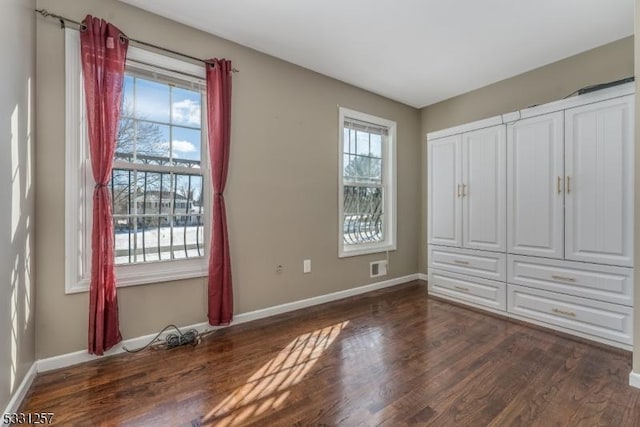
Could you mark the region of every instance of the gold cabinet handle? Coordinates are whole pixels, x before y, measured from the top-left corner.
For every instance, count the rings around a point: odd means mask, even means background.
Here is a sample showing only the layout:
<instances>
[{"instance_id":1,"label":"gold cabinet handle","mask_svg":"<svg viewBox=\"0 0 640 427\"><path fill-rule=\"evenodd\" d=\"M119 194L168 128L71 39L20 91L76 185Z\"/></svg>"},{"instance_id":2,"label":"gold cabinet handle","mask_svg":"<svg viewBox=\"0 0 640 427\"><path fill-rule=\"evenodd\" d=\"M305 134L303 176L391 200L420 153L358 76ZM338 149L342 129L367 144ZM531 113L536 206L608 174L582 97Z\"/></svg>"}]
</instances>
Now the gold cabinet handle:
<instances>
[{"instance_id":1,"label":"gold cabinet handle","mask_svg":"<svg viewBox=\"0 0 640 427\"><path fill-rule=\"evenodd\" d=\"M562 189L561 183L562 179L559 175L557 178L557 193L561 195Z\"/></svg>"},{"instance_id":2,"label":"gold cabinet handle","mask_svg":"<svg viewBox=\"0 0 640 427\"><path fill-rule=\"evenodd\" d=\"M571 180L570 176L567 176L566 178L566 182L567 194L570 194L571 190L571 186L570 181Z\"/></svg>"},{"instance_id":3,"label":"gold cabinet handle","mask_svg":"<svg viewBox=\"0 0 640 427\"><path fill-rule=\"evenodd\" d=\"M574 312L562 310L557 308L553 308L552 311L554 313L566 316L575 317L576 317L576 313Z\"/></svg>"},{"instance_id":4,"label":"gold cabinet handle","mask_svg":"<svg viewBox=\"0 0 640 427\"><path fill-rule=\"evenodd\" d=\"M575 278L563 276L555 275L551 275L552 279L564 281L575 282L576 280Z\"/></svg>"},{"instance_id":5,"label":"gold cabinet handle","mask_svg":"<svg viewBox=\"0 0 640 427\"><path fill-rule=\"evenodd\" d=\"M464 287L456 286L453 287L457 290L459 290L465 292L469 292L469 289Z\"/></svg>"},{"instance_id":6,"label":"gold cabinet handle","mask_svg":"<svg viewBox=\"0 0 640 427\"><path fill-rule=\"evenodd\" d=\"M462 184L462 197L464 197L468 195L466 192L466 188L467 186L466 184Z\"/></svg>"},{"instance_id":7,"label":"gold cabinet handle","mask_svg":"<svg viewBox=\"0 0 640 427\"><path fill-rule=\"evenodd\" d=\"M458 184L457 187L457 196L458 198L461 197L461 184Z\"/></svg>"},{"instance_id":8,"label":"gold cabinet handle","mask_svg":"<svg viewBox=\"0 0 640 427\"><path fill-rule=\"evenodd\" d=\"M465 265L469 265L469 261L457 260L452 261L457 264Z\"/></svg>"}]
</instances>

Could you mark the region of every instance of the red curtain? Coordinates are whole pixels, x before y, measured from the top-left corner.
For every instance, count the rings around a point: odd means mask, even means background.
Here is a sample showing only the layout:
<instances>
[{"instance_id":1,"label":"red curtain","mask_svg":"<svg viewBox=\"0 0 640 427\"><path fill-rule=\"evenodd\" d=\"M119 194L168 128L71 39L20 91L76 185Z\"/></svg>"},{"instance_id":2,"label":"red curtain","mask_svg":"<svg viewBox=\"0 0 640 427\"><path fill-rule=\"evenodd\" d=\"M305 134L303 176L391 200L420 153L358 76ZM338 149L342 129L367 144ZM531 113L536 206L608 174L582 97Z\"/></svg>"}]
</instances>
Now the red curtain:
<instances>
[{"instance_id":1,"label":"red curtain","mask_svg":"<svg viewBox=\"0 0 640 427\"><path fill-rule=\"evenodd\" d=\"M100 355L122 340L119 328L114 259L114 237L110 196L107 184L110 180L116 143L117 128L120 113L125 63L128 41L119 29L103 20L88 15L83 22L85 28L80 32L82 66L86 103L89 144L93 176L96 183L93 195L92 259L90 295L88 342L88 353Z\"/></svg>"},{"instance_id":2,"label":"red curtain","mask_svg":"<svg viewBox=\"0 0 640 427\"><path fill-rule=\"evenodd\" d=\"M223 194L227 176L230 146L230 136L232 72L231 62L224 59L211 59L206 70L206 88L209 152L212 171L213 198L212 229L209 266L208 297L208 316L210 325L227 325L232 321L233 313L233 300L231 267L225 205Z\"/></svg>"}]
</instances>

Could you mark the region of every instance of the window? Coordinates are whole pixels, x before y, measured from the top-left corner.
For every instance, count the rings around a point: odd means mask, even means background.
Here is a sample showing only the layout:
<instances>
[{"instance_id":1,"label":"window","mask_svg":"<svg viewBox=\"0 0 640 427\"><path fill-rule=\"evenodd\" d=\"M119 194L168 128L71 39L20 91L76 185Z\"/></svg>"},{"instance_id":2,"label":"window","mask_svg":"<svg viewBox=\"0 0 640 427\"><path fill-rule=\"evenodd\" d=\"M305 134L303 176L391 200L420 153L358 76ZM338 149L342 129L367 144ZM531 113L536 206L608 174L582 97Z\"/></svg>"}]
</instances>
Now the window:
<instances>
[{"instance_id":1,"label":"window","mask_svg":"<svg viewBox=\"0 0 640 427\"><path fill-rule=\"evenodd\" d=\"M387 251L396 249L395 176L395 151L396 123L388 120L340 107L339 112L340 133L339 180L339 256L342 257Z\"/></svg>"},{"instance_id":2,"label":"window","mask_svg":"<svg viewBox=\"0 0 640 427\"><path fill-rule=\"evenodd\" d=\"M129 66L125 74L123 103L110 189L112 197L115 234L115 265L125 265L200 257L204 256L203 199L203 184L201 164L203 159L201 118L202 98L199 88L193 88L185 82L165 82Z\"/></svg>"},{"instance_id":3,"label":"window","mask_svg":"<svg viewBox=\"0 0 640 427\"><path fill-rule=\"evenodd\" d=\"M111 190L118 286L124 286L203 276L207 275L209 186L204 105L204 67L129 46L127 55L122 106L112 176L108 186ZM67 136L66 159L66 289L67 293L86 291L90 282L92 195L94 186L86 132L78 31L66 29L66 124Z\"/></svg>"}]
</instances>

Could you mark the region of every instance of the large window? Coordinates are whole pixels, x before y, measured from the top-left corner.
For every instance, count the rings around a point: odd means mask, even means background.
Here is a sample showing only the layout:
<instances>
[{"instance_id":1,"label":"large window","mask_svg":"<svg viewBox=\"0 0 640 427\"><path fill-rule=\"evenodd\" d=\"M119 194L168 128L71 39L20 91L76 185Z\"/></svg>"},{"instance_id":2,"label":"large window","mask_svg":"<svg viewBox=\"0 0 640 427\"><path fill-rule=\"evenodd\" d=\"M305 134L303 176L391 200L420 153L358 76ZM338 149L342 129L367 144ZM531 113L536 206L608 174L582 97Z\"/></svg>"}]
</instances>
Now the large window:
<instances>
[{"instance_id":1,"label":"large window","mask_svg":"<svg viewBox=\"0 0 640 427\"><path fill-rule=\"evenodd\" d=\"M122 105L113 170L109 186L111 190L118 286L158 282L206 275L209 185L204 106L204 67L129 46L125 74ZM66 291L71 292L87 291L90 278L92 193L94 188L86 131L79 48L79 37L76 31L66 30L67 125L66 170L66 229L67 240Z\"/></svg>"},{"instance_id":2,"label":"large window","mask_svg":"<svg viewBox=\"0 0 640 427\"><path fill-rule=\"evenodd\" d=\"M395 233L395 141L396 123L388 120L340 107L340 150L339 171L340 175L339 196L339 256L341 257L392 250L396 248Z\"/></svg>"},{"instance_id":3,"label":"large window","mask_svg":"<svg viewBox=\"0 0 640 427\"><path fill-rule=\"evenodd\" d=\"M192 87L186 82L168 83L141 73L128 66L125 78L122 110L111 182L115 236L115 263L121 265L200 257L204 256L203 213L203 184L201 164L203 159L201 122L202 112L202 98L200 90Z\"/></svg>"}]
</instances>

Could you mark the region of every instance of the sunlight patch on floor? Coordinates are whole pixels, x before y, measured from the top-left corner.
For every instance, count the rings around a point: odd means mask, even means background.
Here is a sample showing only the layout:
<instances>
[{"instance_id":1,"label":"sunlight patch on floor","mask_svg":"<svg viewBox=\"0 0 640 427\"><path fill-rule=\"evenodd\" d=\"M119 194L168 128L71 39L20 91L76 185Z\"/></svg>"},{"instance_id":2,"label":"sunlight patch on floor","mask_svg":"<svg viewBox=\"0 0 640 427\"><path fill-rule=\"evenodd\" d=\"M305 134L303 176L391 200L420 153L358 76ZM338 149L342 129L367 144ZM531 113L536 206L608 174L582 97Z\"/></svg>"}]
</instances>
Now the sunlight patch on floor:
<instances>
[{"instance_id":1,"label":"sunlight patch on floor","mask_svg":"<svg viewBox=\"0 0 640 427\"><path fill-rule=\"evenodd\" d=\"M243 422L253 416L257 416L281 406L286 400L290 393L287 389L299 383L315 364L325 351L334 341L349 322L345 321L318 330L300 335L292 341L272 359L265 364L248 379L246 383L237 389L204 417L203 423L215 421L216 426L232 426Z\"/></svg>"}]
</instances>

